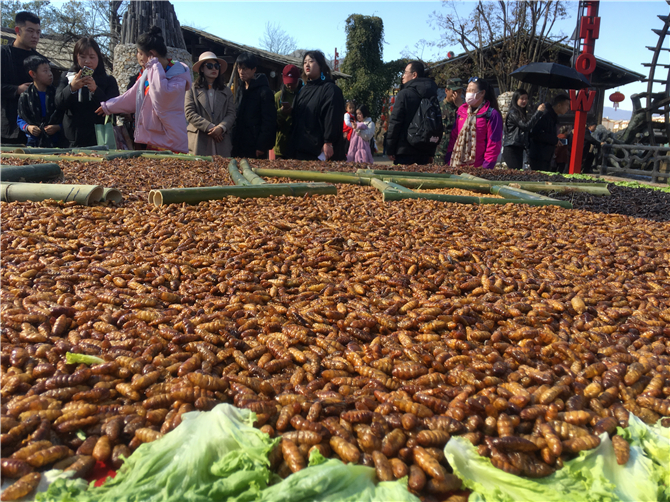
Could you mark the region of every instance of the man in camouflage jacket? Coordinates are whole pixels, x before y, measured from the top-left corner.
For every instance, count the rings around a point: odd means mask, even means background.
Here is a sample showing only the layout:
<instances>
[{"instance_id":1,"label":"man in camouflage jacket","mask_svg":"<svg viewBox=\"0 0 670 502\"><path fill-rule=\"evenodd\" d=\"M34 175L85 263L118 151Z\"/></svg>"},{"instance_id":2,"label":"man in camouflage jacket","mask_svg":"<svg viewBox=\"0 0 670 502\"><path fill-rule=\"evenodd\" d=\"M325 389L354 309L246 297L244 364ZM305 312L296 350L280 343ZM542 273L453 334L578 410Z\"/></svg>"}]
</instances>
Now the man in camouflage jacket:
<instances>
[{"instance_id":1,"label":"man in camouflage jacket","mask_svg":"<svg viewBox=\"0 0 670 502\"><path fill-rule=\"evenodd\" d=\"M440 104L442 115L444 131L441 141L436 150L434 160L434 164L445 164L445 157L449 143L452 128L456 119L456 112L463 103L462 94L463 86L456 83L450 84L449 82L445 88L446 97Z\"/></svg>"}]
</instances>

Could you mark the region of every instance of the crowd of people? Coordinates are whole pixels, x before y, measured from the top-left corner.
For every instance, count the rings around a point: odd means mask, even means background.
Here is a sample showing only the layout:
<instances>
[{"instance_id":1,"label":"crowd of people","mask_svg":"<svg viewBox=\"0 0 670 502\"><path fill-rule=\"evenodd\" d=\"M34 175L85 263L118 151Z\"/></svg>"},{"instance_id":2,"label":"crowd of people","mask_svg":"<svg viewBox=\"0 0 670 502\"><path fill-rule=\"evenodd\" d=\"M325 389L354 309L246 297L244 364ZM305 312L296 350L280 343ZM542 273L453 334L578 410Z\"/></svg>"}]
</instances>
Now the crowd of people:
<instances>
[{"instance_id":1,"label":"crowd of people","mask_svg":"<svg viewBox=\"0 0 670 502\"><path fill-rule=\"evenodd\" d=\"M242 52L235 61L238 80L232 91L223 78L229 64L211 51L203 52L191 70L187 64L167 58L168 51L160 29L155 26L137 40L137 60L141 68L121 95L114 76L107 74L99 46L93 38L84 37L74 45L71 70L63 75L55 87L49 60L35 51L41 34L39 18L30 12L19 12L15 19L15 43L2 46L2 143L44 147L89 147L97 144L95 125L104 123L107 116L115 115L132 130L135 149L167 150L179 153L257 158L289 158L301 160L342 160L365 163L374 163L376 125L367 106L345 101L322 51L315 50L304 53L301 69L291 63L283 69L281 90L273 94L266 75L257 71L259 64L254 53ZM441 164L493 168L501 157L510 169L522 169L527 162L531 169L562 170L566 164L571 132L558 129L559 116L569 111L569 97L561 93L549 103L541 104L533 114L528 112L528 93L521 88L514 93L509 111L503 121L494 90L484 78L470 77L466 87L453 81L446 86L444 100L437 102L438 86L420 61L409 61L402 75L402 85L390 116L384 146L388 158L396 164ZM601 144L590 135L595 124L589 124L586 134L583 166L588 170L594 159L593 150Z\"/></svg>"}]
</instances>

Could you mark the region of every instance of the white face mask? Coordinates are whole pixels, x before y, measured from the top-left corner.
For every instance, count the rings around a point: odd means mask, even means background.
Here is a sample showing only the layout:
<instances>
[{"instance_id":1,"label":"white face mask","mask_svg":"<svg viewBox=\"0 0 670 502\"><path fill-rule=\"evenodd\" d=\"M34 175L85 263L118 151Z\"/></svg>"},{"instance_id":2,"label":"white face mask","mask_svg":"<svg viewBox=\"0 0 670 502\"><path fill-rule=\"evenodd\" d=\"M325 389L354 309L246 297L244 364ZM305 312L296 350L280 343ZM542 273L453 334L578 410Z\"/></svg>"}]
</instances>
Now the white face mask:
<instances>
[{"instance_id":1,"label":"white face mask","mask_svg":"<svg viewBox=\"0 0 670 502\"><path fill-rule=\"evenodd\" d=\"M468 105L472 106L476 104L477 100L477 95L478 93L467 92L466 94L466 98L465 100Z\"/></svg>"}]
</instances>

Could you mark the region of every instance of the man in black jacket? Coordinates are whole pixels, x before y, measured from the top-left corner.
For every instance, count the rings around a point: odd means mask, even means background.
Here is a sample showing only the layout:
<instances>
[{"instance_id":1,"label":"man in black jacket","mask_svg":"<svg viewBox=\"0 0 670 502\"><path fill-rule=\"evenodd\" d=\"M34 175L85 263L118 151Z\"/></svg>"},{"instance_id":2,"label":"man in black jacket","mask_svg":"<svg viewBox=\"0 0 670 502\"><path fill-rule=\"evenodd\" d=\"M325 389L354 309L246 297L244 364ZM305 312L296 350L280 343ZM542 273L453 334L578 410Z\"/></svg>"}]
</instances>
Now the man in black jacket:
<instances>
[{"instance_id":1,"label":"man in black jacket","mask_svg":"<svg viewBox=\"0 0 670 502\"><path fill-rule=\"evenodd\" d=\"M411 61L407 65L402 76L402 88L396 97L393 111L389 121L386 144L386 151L390 160L396 165L401 164L415 164L424 165L430 163L434 154L437 143L428 150L420 150L410 145L407 139L408 128L423 98L429 98L437 95L437 85L433 80L424 77L424 64L418 61Z\"/></svg>"},{"instance_id":2,"label":"man in black jacket","mask_svg":"<svg viewBox=\"0 0 670 502\"><path fill-rule=\"evenodd\" d=\"M16 14L15 25L16 38L13 44L3 45L0 51L1 59L0 63L1 99L1 144L25 144L26 137L17 124L17 113L19 96L32 84L32 79L24 65L24 60L30 56L39 55L35 49L39 41L41 33L40 19L33 14L25 11Z\"/></svg>"},{"instance_id":3,"label":"man in black jacket","mask_svg":"<svg viewBox=\"0 0 670 502\"><path fill-rule=\"evenodd\" d=\"M232 137L233 147L232 156L237 157L266 158L269 149L274 147L276 136L277 111L275 107L274 94L270 88L267 78L264 74L256 73L257 63L256 57L248 51L239 55L237 59L238 73L242 84L235 90L236 106L236 120Z\"/></svg>"},{"instance_id":4,"label":"man in black jacket","mask_svg":"<svg viewBox=\"0 0 670 502\"><path fill-rule=\"evenodd\" d=\"M558 117L568 112L570 108L570 98L564 94L560 94L553 98L551 104L539 120L533 127L530 134L530 147L529 162L532 170L536 170L551 171L551 163L556 147L560 144L558 136Z\"/></svg>"}]
</instances>

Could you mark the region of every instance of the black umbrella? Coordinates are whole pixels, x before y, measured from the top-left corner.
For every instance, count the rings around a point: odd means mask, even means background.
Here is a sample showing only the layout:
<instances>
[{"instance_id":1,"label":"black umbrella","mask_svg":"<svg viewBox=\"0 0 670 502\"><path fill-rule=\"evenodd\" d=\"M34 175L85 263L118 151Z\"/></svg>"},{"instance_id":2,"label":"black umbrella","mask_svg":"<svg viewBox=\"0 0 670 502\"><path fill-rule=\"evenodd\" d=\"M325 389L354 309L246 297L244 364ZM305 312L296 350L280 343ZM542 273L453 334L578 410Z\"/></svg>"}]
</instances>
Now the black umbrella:
<instances>
[{"instance_id":1,"label":"black umbrella","mask_svg":"<svg viewBox=\"0 0 670 502\"><path fill-rule=\"evenodd\" d=\"M591 85L585 76L574 69L557 63L531 63L519 68L509 75L522 82L536 85L548 88L571 89L577 89L586 88Z\"/></svg>"}]
</instances>

